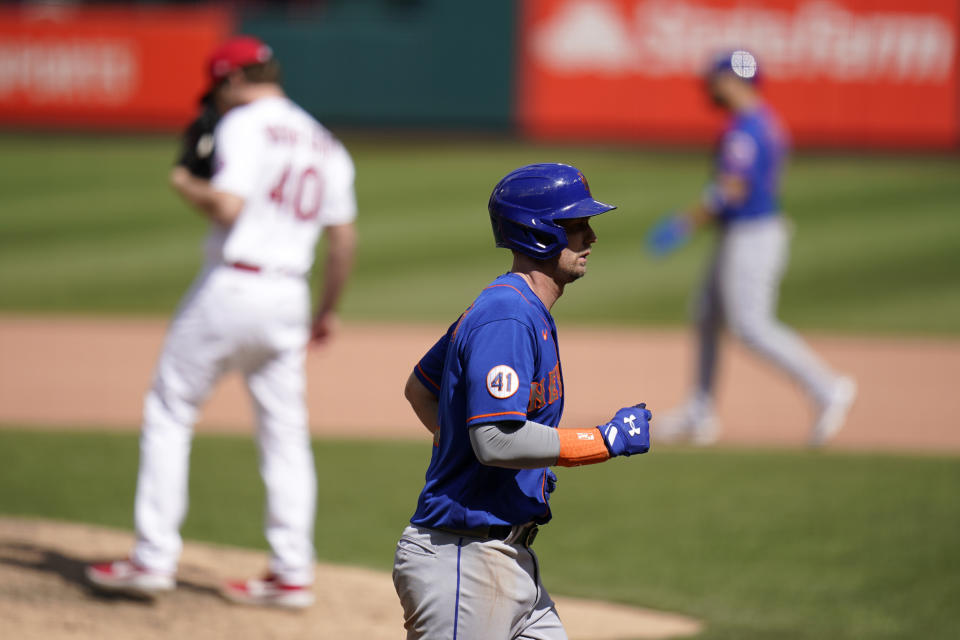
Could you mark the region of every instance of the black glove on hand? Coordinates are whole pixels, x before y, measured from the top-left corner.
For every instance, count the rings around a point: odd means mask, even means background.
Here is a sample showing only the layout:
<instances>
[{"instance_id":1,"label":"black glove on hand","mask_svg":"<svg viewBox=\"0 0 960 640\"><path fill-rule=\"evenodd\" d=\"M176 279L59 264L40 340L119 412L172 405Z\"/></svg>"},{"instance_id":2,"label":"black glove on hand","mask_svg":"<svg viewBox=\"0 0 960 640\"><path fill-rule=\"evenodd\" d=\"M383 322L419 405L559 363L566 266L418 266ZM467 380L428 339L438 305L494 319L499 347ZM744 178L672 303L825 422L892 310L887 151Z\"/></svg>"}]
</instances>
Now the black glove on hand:
<instances>
[{"instance_id":1,"label":"black glove on hand","mask_svg":"<svg viewBox=\"0 0 960 640\"><path fill-rule=\"evenodd\" d=\"M205 104L200 114L186 129L183 134L181 152L176 164L184 167L193 175L200 178L209 179L214 171L212 166L214 146L214 139L213 132L219 119L219 114L212 104Z\"/></svg>"}]
</instances>

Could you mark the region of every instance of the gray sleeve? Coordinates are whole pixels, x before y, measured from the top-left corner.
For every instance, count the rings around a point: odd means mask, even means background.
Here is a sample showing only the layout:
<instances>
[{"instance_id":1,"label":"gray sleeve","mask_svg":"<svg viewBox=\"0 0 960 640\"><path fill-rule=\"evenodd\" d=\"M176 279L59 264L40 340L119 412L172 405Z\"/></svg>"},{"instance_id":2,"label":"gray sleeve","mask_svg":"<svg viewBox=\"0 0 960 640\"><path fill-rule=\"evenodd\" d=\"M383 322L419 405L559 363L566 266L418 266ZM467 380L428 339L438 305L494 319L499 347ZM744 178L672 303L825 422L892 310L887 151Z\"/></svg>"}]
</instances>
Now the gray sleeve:
<instances>
[{"instance_id":1,"label":"gray sleeve","mask_svg":"<svg viewBox=\"0 0 960 640\"><path fill-rule=\"evenodd\" d=\"M469 428L472 448L481 464L516 469L529 469L547 467L555 464L560 452L559 436L556 429L539 423L528 421L520 425L515 422L508 422L484 424Z\"/></svg>"}]
</instances>

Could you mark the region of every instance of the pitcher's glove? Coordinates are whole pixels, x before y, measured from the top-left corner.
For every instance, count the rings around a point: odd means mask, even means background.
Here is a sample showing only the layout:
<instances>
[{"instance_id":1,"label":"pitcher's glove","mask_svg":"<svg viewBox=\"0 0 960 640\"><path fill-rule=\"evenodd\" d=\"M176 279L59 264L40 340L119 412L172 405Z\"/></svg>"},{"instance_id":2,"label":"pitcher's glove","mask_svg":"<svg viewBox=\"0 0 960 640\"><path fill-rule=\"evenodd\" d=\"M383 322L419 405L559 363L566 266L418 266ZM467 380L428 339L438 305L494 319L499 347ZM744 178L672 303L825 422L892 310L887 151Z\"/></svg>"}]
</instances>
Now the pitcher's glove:
<instances>
[{"instance_id":1,"label":"pitcher's glove","mask_svg":"<svg viewBox=\"0 0 960 640\"><path fill-rule=\"evenodd\" d=\"M220 116L212 104L205 103L199 115L185 130L182 137L182 149L176 164L184 167L193 175L200 178L210 179L213 173L214 137L213 133Z\"/></svg>"}]
</instances>

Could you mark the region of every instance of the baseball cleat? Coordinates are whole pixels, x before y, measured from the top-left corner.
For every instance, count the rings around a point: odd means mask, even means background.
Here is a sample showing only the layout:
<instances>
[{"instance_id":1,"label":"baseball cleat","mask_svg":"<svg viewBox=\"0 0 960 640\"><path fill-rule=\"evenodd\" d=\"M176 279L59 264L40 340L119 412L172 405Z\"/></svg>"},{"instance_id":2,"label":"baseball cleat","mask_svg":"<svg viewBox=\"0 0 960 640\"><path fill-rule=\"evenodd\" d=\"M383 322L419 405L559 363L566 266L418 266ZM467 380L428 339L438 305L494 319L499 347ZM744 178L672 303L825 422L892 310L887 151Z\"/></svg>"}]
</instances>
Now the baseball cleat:
<instances>
[{"instance_id":1,"label":"baseball cleat","mask_svg":"<svg viewBox=\"0 0 960 640\"><path fill-rule=\"evenodd\" d=\"M700 417L690 428L689 433L689 440L691 444L698 446L710 446L716 443L719 437L720 427L718 419L712 413Z\"/></svg>"},{"instance_id":2,"label":"baseball cleat","mask_svg":"<svg viewBox=\"0 0 960 640\"><path fill-rule=\"evenodd\" d=\"M242 581L227 581L222 588L221 593L228 601L239 604L297 609L309 607L314 603L314 595L310 587L306 586L285 584L275 575L269 575L261 579L250 579Z\"/></svg>"},{"instance_id":3,"label":"baseball cleat","mask_svg":"<svg viewBox=\"0 0 960 640\"><path fill-rule=\"evenodd\" d=\"M822 446L832 439L843 426L857 393L857 385L852 378L844 376L839 379L836 384L829 400L822 407L814 423L809 440L809 446L818 447Z\"/></svg>"},{"instance_id":4,"label":"baseball cleat","mask_svg":"<svg viewBox=\"0 0 960 640\"><path fill-rule=\"evenodd\" d=\"M655 415L651 423L651 430L657 443L671 444L685 442L698 446L709 446L715 443L719 437L720 427L719 422L712 410L708 408L693 402L689 402L679 407L666 413L661 417Z\"/></svg>"},{"instance_id":5,"label":"baseball cleat","mask_svg":"<svg viewBox=\"0 0 960 640\"><path fill-rule=\"evenodd\" d=\"M86 566L85 574L90 584L99 590L106 592L123 594L146 598L151 598L161 592L174 590L175 584L175 577L170 574L155 572L140 566L129 560L121 560L111 562Z\"/></svg>"}]
</instances>

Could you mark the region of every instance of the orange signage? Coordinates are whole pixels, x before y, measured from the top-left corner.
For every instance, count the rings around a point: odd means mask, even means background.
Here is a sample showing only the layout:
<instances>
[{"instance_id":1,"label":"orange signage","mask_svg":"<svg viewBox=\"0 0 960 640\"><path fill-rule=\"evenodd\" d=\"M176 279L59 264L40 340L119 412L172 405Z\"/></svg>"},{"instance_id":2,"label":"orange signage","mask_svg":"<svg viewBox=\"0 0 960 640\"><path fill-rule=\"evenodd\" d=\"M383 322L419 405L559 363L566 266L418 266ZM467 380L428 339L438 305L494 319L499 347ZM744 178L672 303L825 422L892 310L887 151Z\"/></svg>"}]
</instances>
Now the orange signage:
<instances>
[{"instance_id":1,"label":"orange signage","mask_svg":"<svg viewBox=\"0 0 960 640\"><path fill-rule=\"evenodd\" d=\"M949 0L526 0L521 3L521 36L516 109L521 130L530 137L548 139L703 141L714 137L721 117L709 104L702 87L701 75L707 61L720 50L745 49L754 53L760 63L762 91L784 120L799 144L951 148L960 145L960 83L958 79L958 37L960 30L960 2Z\"/></svg>"},{"instance_id":2,"label":"orange signage","mask_svg":"<svg viewBox=\"0 0 960 640\"><path fill-rule=\"evenodd\" d=\"M180 128L196 112L196 102L206 84L204 64L209 52L232 31L233 19L227 11L208 8L90 8L48 5L34 8L0 8L0 124L67 128L144 129Z\"/></svg>"}]
</instances>

